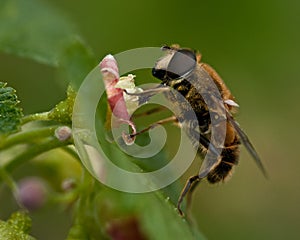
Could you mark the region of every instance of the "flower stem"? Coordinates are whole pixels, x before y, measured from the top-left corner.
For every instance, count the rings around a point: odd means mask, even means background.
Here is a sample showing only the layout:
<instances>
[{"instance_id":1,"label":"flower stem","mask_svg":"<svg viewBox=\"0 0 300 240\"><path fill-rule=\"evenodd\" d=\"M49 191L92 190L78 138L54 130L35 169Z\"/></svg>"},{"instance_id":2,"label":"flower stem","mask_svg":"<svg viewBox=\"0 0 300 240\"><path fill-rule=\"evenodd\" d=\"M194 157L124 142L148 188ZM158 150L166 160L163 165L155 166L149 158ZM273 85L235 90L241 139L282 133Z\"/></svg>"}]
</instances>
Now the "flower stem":
<instances>
[{"instance_id":1,"label":"flower stem","mask_svg":"<svg viewBox=\"0 0 300 240\"><path fill-rule=\"evenodd\" d=\"M50 120L48 116L49 114L49 112L44 112L42 113L38 113L27 115L22 118L22 123L23 125L29 122L34 121L40 120L45 121L46 121Z\"/></svg>"},{"instance_id":2,"label":"flower stem","mask_svg":"<svg viewBox=\"0 0 300 240\"><path fill-rule=\"evenodd\" d=\"M70 147L71 146L64 146L66 147L62 147L62 151L63 150L70 155L75 159L81 164L82 163L80 158L78 154L75 149Z\"/></svg>"},{"instance_id":3,"label":"flower stem","mask_svg":"<svg viewBox=\"0 0 300 240\"><path fill-rule=\"evenodd\" d=\"M0 142L0 149L3 149L8 148L14 145L22 143L27 143L31 141L31 140L35 140L38 138L42 138L50 136L54 136L54 132L58 125L52 125L54 126L50 126L42 128L30 130L23 132L18 133L10 136L6 138L3 142Z\"/></svg>"},{"instance_id":4,"label":"flower stem","mask_svg":"<svg viewBox=\"0 0 300 240\"><path fill-rule=\"evenodd\" d=\"M16 194L18 190L17 184L16 183L12 177L7 172L4 168L0 168L0 176L2 179L7 185L14 194Z\"/></svg>"},{"instance_id":5,"label":"flower stem","mask_svg":"<svg viewBox=\"0 0 300 240\"><path fill-rule=\"evenodd\" d=\"M66 146L72 143L72 141L71 140L65 141L60 141L56 138L51 136L50 140L48 140L43 143L36 144L32 145L31 146L28 150L20 154L8 162L8 163L3 166L8 172L10 172L20 165L44 152L60 147Z\"/></svg>"}]
</instances>

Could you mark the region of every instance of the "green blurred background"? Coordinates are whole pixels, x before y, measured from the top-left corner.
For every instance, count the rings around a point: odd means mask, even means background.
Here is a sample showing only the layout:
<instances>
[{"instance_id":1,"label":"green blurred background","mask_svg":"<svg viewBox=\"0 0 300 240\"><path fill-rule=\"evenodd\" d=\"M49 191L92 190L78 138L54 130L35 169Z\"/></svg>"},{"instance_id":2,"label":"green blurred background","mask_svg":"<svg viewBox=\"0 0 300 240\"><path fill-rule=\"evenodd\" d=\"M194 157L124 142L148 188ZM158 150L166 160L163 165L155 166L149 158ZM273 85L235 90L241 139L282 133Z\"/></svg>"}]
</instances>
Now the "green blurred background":
<instances>
[{"instance_id":1,"label":"green blurred background","mask_svg":"<svg viewBox=\"0 0 300 240\"><path fill-rule=\"evenodd\" d=\"M237 119L248 134L263 159L270 176L268 180L264 178L246 151L242 149L240 164L231 180L226 184L214 186L204 183L197 189L192 206L196 222L202 232L210 239L300 239L300 183L299 179L300 161L298 152L299 144L298 140L300 111L297 106L300 87L299 59L300 49L300 2L293 0L283 1L259 0L247 1L168 1L164 0L140 1L95 1L48 0L54 6L74 23L99 60L107 53L116 53L133 48L159 46L166 44L178 43L183 46L197 49L203 54L203 61L213 66L222 77L235 96L241 108ZM66 85L54 69L29 60L13 57L7 54L0 54L0 79L7 82L17 90L25 113L49 110L53 105L63 98ZM198 165L194 164L182 181L197 171Z\"/></svg>"}]
</instances>

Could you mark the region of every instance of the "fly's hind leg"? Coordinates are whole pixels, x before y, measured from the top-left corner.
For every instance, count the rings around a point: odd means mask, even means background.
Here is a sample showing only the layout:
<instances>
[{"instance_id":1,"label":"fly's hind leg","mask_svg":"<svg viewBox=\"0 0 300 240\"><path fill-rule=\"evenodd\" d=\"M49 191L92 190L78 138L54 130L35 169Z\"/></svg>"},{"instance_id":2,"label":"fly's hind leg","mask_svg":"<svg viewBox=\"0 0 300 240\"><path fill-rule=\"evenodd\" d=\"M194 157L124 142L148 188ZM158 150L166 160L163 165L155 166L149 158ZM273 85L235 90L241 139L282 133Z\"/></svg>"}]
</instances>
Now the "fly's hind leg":
<instances>
[{"instance_id":1,"label":"fly's hind leg","mask_svg":"<svg viewBox=\"0 0 300 240\"><path fill-rule=\"evenodd\" d=\"M178 200L177 207L178 210L180 215L183 216L185 215L181 209L181 205L184 198L188 193L188 204L189 204L191 197L191 195L196 186L200 183L201 177L200 179L199 175L195 175L195 176L190 177L187 181L180 195Z\"/></svg>"},{"instance_id":2,"label":"fly's hind leg","mask_svg":"<svg viewBox=\"0 0 300 240\"><path fill-rule=\"evenodd\" d=\"M187 206L186 204L187 210L186 209L187 213L190 209L192 198L193 193L194 191L201 181L200 182L201 178L199 176L199 180L194 182L191 187L187 194Z\"/></svg>"}]
</instances>

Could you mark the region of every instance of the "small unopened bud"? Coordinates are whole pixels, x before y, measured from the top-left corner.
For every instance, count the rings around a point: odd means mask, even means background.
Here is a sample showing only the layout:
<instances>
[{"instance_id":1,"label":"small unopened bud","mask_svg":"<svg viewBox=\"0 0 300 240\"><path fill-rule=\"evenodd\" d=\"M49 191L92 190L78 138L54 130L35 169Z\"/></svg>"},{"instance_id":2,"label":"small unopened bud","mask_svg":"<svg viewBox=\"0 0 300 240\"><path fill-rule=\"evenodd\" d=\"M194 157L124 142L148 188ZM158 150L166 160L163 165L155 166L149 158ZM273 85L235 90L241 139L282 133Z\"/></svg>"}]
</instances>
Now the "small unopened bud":
<instances>
[{"instance_id":1,"label":"small unopened bud","mask_svg":"<svg viewBox=\"0 0 300 240\"><path fill-rule=\"evenodd\" d=\"M63 142L64 141L68 140L72 135L72 131L70 127L66 126L61 126L63 127L58 127L55 131L55 136L58 140Z\"/></svg>"},{"instance_id":2,"label":"small unopened bud","mask_svg":"<svg viewBox=\"0 0 300 240\"><path fill-rule=\"evenodd\" d=\"M62 182L61 187L63 191L69 191L75 188L76 187L76 183L75 179L71 178L68 178L66 179Z\"/></svg>"},{"instance_id":3,"label":"small unopened bud","mask_svg":"<svg viewBox=\"0 0 300 240\"><path fill-rule=\"evenodd\" d=\"M36 210L43 206L46 200L47 194L46 186L44 182L39 178L35 177L31 177L23 179L18 183L18 185L17 200L21 205L30 211Z\"/></svg>"}]
</instances>

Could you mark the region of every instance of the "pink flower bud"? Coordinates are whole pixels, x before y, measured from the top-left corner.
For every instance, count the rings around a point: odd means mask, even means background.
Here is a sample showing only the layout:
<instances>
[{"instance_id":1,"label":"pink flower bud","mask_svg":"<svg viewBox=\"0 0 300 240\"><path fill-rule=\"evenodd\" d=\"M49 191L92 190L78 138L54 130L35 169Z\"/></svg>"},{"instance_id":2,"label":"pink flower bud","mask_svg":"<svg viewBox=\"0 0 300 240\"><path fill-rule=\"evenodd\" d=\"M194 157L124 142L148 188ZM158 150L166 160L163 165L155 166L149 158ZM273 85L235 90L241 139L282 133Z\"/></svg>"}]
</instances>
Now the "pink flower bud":
<instances>
[{"instance_id":1,"label":"pink flower bud","mask_svg":"<svg viewBox=\"0 0 300 240\"><path fill-rule=\"evenodd\" d=\"M17 194L17 199L21 205L30 211L36 210L43 206L46 200L46 196L47 196L45 183L39 178L35 177L28 177L30 178L25 178L21 180L18 184L19 188Z\"/></svg>"},{"instance_id":2,"label":"pink flower bud","mask_svg":"<svg viewBox=\"0 0 300 240\"><path fill-rule=\"evenodd\" d=\"M104 72L109 72L113 74L118 80L119 78L119 72L116 60L115 59L111 54L109 54L100 62L99 66L101 70L102 74Z\"/></svg>"},{"instance_id":3,"label":"pink flower bud","mask_svg":"<svg viewBox=\"0 0 300 240\"><path fill-rule=\"evenodd\" d=\"M99 66L102 73L105 86L109 105L113 114L118 118L122 119L123 120L128 120L131 118L130 117L127 110L125 101L123 95L123 90L120 88L116 88L115 86L119 80L119 75L117 63L115 59L112 55L108 55L100 62Z\"/></svg>"},{"instance_id":4,"label":"pink flower bud","mask_svg":"<svg viewBox=\"0 0 300 240\"><path fill-rule=\"evenodd\" d=\"M62 142L68 140L72 135L72 131L70 127L66 126L61 126L63 127L58 127L55 131L55 135L58 140Z\"/></svg>"},{"instance_id":5,"label":"pink flower bud","mask_svg":"<svg viewBox=\"0 0 300 240\"><path fill-rule=\"evenodd\" d=\"M106 90L108 103L113 114L118 120L119 123L124 123L128 124L131 128L134 135L136 133L136 129L134 123L130 120L130 116L128 112L125 100L123 94L123 89L116 87L116 85L119 81L119 72L116 60L113 56L109 54L100 62L99 66L103 76L103 79ZM135 137L130 137L129 135L123 134L123 138L126 144L130 145L134 143Z\"/></svg>"}]
</instances>

